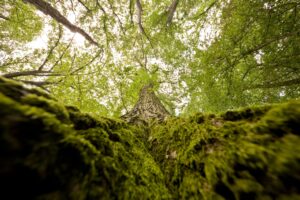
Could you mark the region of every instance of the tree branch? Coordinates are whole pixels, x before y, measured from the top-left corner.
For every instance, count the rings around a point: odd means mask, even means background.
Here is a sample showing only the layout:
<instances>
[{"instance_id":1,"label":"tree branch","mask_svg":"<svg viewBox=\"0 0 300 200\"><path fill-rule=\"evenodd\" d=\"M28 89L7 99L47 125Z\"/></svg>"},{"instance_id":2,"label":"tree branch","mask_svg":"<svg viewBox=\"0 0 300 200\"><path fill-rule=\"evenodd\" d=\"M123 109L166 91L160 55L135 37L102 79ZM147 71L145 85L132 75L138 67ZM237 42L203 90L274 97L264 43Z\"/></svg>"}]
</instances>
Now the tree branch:
<instances>
[{"instance_id":1,"label":"tree branch","mask_svg":"<svg viewBox=\"0 0 300 200\"><path fill-rule=\"evenodd\" d=\"M194 17L192 18L194 19L198 19L204 15L206 15L214 6L217 2L219 0L216 0L214 1L202 12Z\"/></svg>"},{"instance_id":2,"label":"tree branch","mask_svg":"<svg viewBox=\"0 0 300 200\"><path fill-rule=\"evenodd\" d=\"M167 25L168 27L172 22L172 20L174 15L179 2L179 0L173 0L172 4L169 6L168 10Z\"/></svg>"},{"instance_id":3,"label":"tree branch","mask_svg":"<svg viewBox=\"0 0 300 200\"><path fill-rule=\"evenodd\" d=\"M71 31L77 33L81 34L86 40L88 40L91 44L99 46L99 44L87 33L82 29L73 24L57 10L49 4L49 3L42 0L23 0L23 1L33 5L39 10L45 14L50 16L59 23L63 24L66 27Z\"/></svg>"},{"instance_id":4,"label":"tree branch","mask_svg":"<svg viewBox=\"0 0 300 200\"><path fill-rule=\"evenodd\" d=\"M119 17L114 10L114 8L111 2L109 1L108 1L110 8L113 14L116 18L117 19L123 34L125 35L125 30L122 22Z\"/></svg>"},{"instance_id":5,"label":"tree branch","mask_svg":"<svg viewBox=\"0 0 300 200\"><path fill-rule=\"evenodd\" d=\"M63 57L66 53L68 49L69 49L74 38L74 36L73 36L66 48L65 48L59 58L53 65L50 69L49 72L50 72L55 68L53 67L57 66L58 62L62 60Z\"/></svg>"},{"instance_id":6,"label":"tree branch","mask_svg":"<svg viewBox=\"0 0 300 200\"><path fill-rule=\"evenodd\" d=\"M88 65L92 64L100 54L101 52L100 50L90 61L77 69L71 72L70 74L73 75L84 68Z\"/></svg>"},{"instance_id":7,"label":"tree branch","mask_svg":"<svg viewBox=\"0 0 300 200\"><path fill-rule=\"evenodd\" d=\"M91 10L80 0L77 1L89 12L91 12Z\"/></svg>"},{"instance_id":8,"label":"tree branch","mask_svg":"<svg viewBox=\"0 0 300 200\"><path fill-rule=\"evenodd\" d=\"M62 30L63 29L59 28L59 36L53 47L50 48L52 49L50 49L48 54L46 58L39 68L38 67L38 71L42 71L45 65L49 60L49 59L52 54L54 50L58 45L62 36Z\"/></svg>"},{"instance_id":9,"label":"tree branch","mask_svg":"<svg viewBox=\"0 0 300 200\"><path fill-rule=\"evenodd\" d=\"M244 52L242 52L242 57L246 56L247 55L251 54L267 46L272 43L286 38L291 36L296 35L300 33L299 29L298 31L292 32L290 32L286 34L279 36L275 37L272 39L268 40L261 44L248 50Z\"/></svg>"},{"instance_id":10,"label":"tree branch","mask_svg":"<svg viewBox=\"0 0 300 200\"><path fill-rule=\"evenodd\" d=\"M133 23L133 10L132 12L133 8L133 4L134 5L132 1L134 0L129 0L129 11L131 26Z\"/></svg>"},{"instance_id":11,"label":"tree branch","mask_svg":"<svg viewBox=\"0 0 300 200\"><path fill-rule=\"evenodd\" d=\"M285 86L300 85L300 78L296 78L294 79L275 83L259 84L255 85L248 88L246 89L263 89L272 88L276 88L280 87Z\"/></svg>"},{"instance_id":12,"label":"tree branch","mask_svg":"<svg viewBox=\"0 0 300 200\"><path fill-rule=\"evenodd\" d=\"M145 35L145 36L150 43L151 46L153 47L150 39L146 33L142 24L142 13L143 11L142 6L140 0L136 0L136 4L138 13L137 12L138 16L138 24L140 32L144 35Z\"/></svg>"}]
</instances>

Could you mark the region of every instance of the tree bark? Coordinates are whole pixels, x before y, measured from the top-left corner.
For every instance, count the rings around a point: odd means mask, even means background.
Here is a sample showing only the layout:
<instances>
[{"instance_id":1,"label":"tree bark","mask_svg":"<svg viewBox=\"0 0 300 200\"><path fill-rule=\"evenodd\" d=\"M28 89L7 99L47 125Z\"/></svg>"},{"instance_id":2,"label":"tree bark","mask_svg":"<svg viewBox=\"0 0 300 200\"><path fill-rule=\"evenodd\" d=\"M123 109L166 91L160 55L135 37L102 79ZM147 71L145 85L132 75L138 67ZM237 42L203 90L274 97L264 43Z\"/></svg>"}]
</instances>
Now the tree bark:
<instances>
[{"instance_id":1,"label":"tree bark","mask_svg":"<svg viewBox=\"0 0 300 200\"><path fill-rule=\"evenodd\" d=\"M136 124L146 124L150 121L152 120L156 120L159 122L161 122L165 120L167 116L171 115L170 114L163 105L155 94L153 90L153 86L152 84L148 84L143 87L140 92L138 101L132 110L126 114L120 117L124 120L129 123Z\"/></svg>"}]
</instances>

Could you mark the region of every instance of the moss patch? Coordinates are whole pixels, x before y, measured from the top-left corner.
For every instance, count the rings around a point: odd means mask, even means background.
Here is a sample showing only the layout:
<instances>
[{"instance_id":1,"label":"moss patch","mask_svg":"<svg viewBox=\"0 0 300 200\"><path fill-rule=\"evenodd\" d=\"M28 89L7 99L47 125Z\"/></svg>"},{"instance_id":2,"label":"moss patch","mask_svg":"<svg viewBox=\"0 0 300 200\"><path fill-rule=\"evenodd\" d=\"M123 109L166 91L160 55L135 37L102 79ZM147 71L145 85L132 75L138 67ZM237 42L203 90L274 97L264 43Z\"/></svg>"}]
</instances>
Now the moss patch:
<instances>
[{"instance_id":1,"label":"moss patch","mask_svg":"<svg viewBox=\"0 0 300 200\"><path fill-rule=\"evenodd\" d=\"M0 114L1 118L0 125L1 134L0 139L1 156L0 154L1 163L5 163L0 166L0 181L2 186L2 191L12 199L22 198L29 199L137 199L141 197L145 199L154 199L167 198L171 196L164 183L164 177L158 166L143 144L135 135L141 135L143 130L136 127L129 126L123 122L104 118L96 119L88 115L81 113L78 109L64 106L50 98L23 87L17 83L0 79L6 83L0 84Z\"/></svg>"},{"instance_id":2,"label":"moss patch","mask_svg":"<svg viewBox=\"0 0 300 200\"><path fill-rule=\"evenodd\" d=\"M52 97L42 91L26 88L16 82L0 78L0 162L0 178L3 194L11 199L98 199L262 199L300 199L300 139L299 135L300 113L300 101L291 101L282 104L247 108L236 111L230 111L220 114L207 114L199 113L188 118L178 118L172 117L160 124L152 123L147 127L132 126L121 121L104 118L94 118L73 107L61 105Z\"/></svg>"},{"instance_id":3,"label":"moss patch","mask_svg":"<svg viewBox=\"0 0 300 200\"><path fill-rule=\"evenodd\" d=\"M245 108L238 111L231 111L217 115L206 115L200 113L186 119L178 118L170 119L163 124L156 125L151 130L149 137L149 148L165 175L167 186L175 199L260 199L289 198L298 199L300 190L300 150L299 145L300 101L292 101L283 104L261 107Z\"/></svg>"}]
</instances>

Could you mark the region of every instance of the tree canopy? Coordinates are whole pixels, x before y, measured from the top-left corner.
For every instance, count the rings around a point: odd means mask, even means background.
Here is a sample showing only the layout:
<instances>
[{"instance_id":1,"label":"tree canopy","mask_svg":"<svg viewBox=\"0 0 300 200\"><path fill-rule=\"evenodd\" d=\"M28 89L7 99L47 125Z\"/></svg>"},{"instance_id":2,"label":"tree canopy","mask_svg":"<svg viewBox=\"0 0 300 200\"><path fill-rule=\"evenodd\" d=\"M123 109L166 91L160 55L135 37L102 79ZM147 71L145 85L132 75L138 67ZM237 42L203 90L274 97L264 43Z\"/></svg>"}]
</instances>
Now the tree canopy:
<instances>
[{"instance_id":1,"label":"tree canopy","mask_svg":"<svg viewBox=\"0 0 300 200\"><path fill-rule=\"evenodd\" d=\"M171 114L189 114L201 111L208 112L217 112L249 105L281 101L300 97L300 3L296 0L156 0L149 1L141 0L48 0L1 0L0 7L0 72L4 77L15 79L34 86L42 87L64 103L77 106L83 111L103 116L118 117L131 110L137 100L140 89L151 82L163 104Z\"/></svg>"}]
</instances>

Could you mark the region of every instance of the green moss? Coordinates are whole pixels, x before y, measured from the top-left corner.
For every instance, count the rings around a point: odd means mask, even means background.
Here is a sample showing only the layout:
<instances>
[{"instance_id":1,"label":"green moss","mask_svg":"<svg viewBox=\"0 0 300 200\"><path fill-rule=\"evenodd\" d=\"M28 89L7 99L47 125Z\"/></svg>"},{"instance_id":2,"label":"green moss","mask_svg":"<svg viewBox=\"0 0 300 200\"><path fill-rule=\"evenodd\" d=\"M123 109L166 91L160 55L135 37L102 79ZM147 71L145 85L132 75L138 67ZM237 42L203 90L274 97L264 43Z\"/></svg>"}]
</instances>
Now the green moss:
<instances>
[{"instance_id":1,"label":"green moss","mask_svg":"<svg viewBox=\"0 0 300 200\"><path fill-rule=\"evenodd\" d=\"M300 120L300 105L298 101L292 101L284 104L241 109L240 111L232 111L216 116L208 115L201 113L186 119L171 119L163 124L159 124L152 128L149 138L150 143L149 148L165 174L167 186L177 199L272 199L291 192L294 196L296 191L300 191L299 185L299 175L300 164L298 148L296 144L300 138L298 137ZM169 153L176 151L176 159L170 159ZM279 134L282 138L278 139Z\"/></svg>"},{"instance_id":2,"label":"green moss","mask_svg":"<svg viewBox=\"0 0 300 200\"><path fill-rule=\"evenodd\" d=\"M23 198L28 199L205 199L297 199L300 195L300 138L299 134L300 114L300 101L292 101L277 105L245 108L238 111L232 111L217 115L200 113L187 118L172 117L160 124L152 123L147 127L129 125L121 121L104 118L95 118L81 112L75 107L66 107L44 94L24 87L18 83L0 78L0 161L5 164L0 165L0 182L5 196L9 195L11 199Z\"/></svg>"},{"instance_id":3,"label":"green moss","mask_svg":"<svg viewBox=\"0 0 300 200\"><path fill-rule=\"evenodd\" d=\"M126 125L125 124L123 121L119 120L114 120L107 118L101 117L103 118L97 118L97 119L85 113L81 113L78 108L71 106L67 106L66 109L68 110L70 117L70 119L74 125L74 128L77 130L85 130L91 128L97 127L101 127L106 130L111 129L117 129L122 127Z\"/></svg>"},{"instance_id":4,"label":"green moss","mask_svg":"<svg viewBox=\"0 0 300 200\"><path fill-rule=\"evenodd\" d=\"M226 113L221 114L221 118L222 116L224 120L232 121L245 120L251 121L249 120L257 120L267 112L272 106L270 105L266 105L268 106L255 106L239 109L241 110L230 111L224 112Z\"/></svg>"},{"instance_id":5,"label":"green moss","mask_svg":"<svg viewBox=\"0 0 300 200\"><path fill-rule=\"evenodd\" d=\"M141 141L134 136L142 134L143 130L136 127L129 126L123 122L105 118L97 119L82 113L78 110L70 107L66 108L57 102L42 95L27 93L28 90L21 85L15 84L18 92L7 95L0 93L0 131L0 144L1 152L0 156L1 162L6 164L0 166L0 181L5 195L9 195L12 200L20 197L27 199L110 199L114 198L123 199L166 199L171 197L165 185L163 173ZM0 86L0 91L4 91L4 89ZM13 194L12 190L17 191Z\"/></svg>"},{"instance_id":6,"label":"green moss","mask_svg":"<svg viewBox=\"0 0 300 200\"><path fill-rule=\"evenodd\" d=\"M34 95L45 97L45 98L55 100L55 99L44 91L38 88L27 88L19 82L8 79L1 77L0 78L0 92L5 95L9 97L18 101L21 97L26 95L29 94L36 94Z\"/></svg>"},{"instance_id":7,"label":"green moss","mask_svg":"<svg viewBox=\"0 0 300 200\"><path fill-rule=\"evenodd\" d=\"M21 102L32 106L41 108L50 113L52 113L61 121L67 123L70 121L69 118L69 114L64 106L57 102L52 100L50 100L42 96L38 96L35 94L29 94L21 98Z\"/></svg>"},{"instance_id":8,"label":"green moss","mask_svg":"<svg viewBox=\"0 0 300 200\"><path fill-rule=\"evenodd\" d=\"M281 136L287 133L289 133L300 134L300 128L299 124L300 114L300 102L298 101L290 101L292 102L282 104L269 111L263 118L256 128L261 132L266 132L271 133L278 136Z\"/></svg>"}]
</instances>

